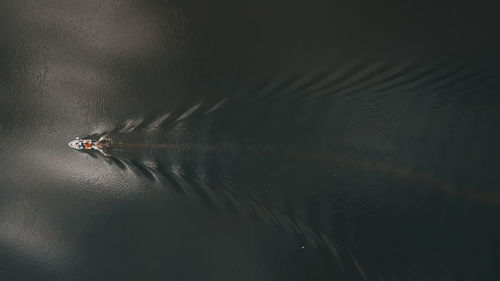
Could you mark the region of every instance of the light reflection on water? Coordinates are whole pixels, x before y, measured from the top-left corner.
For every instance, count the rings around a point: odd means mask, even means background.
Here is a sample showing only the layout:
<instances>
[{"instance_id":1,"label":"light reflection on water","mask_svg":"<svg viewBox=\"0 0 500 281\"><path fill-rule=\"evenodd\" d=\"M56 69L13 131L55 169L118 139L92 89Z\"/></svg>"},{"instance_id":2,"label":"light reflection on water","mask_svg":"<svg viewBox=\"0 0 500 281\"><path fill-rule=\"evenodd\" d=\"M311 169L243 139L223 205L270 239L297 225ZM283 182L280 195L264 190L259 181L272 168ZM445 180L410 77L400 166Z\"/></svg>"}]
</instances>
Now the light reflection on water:
<instances>
[{"instance_id":1,"label":"light reflection on water","mask_svg":"<svg viewBox=\"0 0 500 281\"><path fill-rule=\"evenodd\" d=\"M7 28L1 27L6 39L0 53L2 98L0 118L2 165L0 208L0 267L14 280L27 280L38 274L52 280L86 279L91 280L163 279L186 280L261 280L274 279L299 280L427 280L445 280L450 276L489 281L496 271L493 265L500 226L496 221L500 199L498 194L500 85L498 65L467 57L448 57L440 40L429 40L426 51L417 50L424 42L391 28L391 17L381 26L367 24L361 33L349 16L319 4L298 9L292 2L278 9L273 3L225 11L222 4L204 6L176 3L91 1L73 6L66 3L40 4L29 0L1 5ZM107 137L114 142L107 155L78 153L65 145L72 137ZM412 13L398 20L411 25ZM438 54L427 56L429 48Z\"/></svg>"}]
</instances>

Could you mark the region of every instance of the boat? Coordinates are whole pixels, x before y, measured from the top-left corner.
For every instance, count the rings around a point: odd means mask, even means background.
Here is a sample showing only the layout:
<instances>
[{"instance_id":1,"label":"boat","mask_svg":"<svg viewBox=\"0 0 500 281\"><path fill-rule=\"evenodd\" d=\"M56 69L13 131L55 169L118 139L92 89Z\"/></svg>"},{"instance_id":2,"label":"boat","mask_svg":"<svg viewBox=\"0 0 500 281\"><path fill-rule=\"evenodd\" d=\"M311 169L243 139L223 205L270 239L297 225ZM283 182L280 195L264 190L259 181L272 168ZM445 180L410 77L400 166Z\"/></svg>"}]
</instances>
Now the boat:
<instances>
[{"instance_id":1,"label":"boat","mask_svg":"<svg viewBox=\"0 0 500 281\"><path fill-rule=\"evenodd\" d=\"M110 143L111 142L103 137L102 137L96 142L91 139L81 139L77 136L76 139L68 143L68 146L76 150L83 152L89 152L98 151L105 155L107 155L104 150Z\"/></svg>"}]
</instances>

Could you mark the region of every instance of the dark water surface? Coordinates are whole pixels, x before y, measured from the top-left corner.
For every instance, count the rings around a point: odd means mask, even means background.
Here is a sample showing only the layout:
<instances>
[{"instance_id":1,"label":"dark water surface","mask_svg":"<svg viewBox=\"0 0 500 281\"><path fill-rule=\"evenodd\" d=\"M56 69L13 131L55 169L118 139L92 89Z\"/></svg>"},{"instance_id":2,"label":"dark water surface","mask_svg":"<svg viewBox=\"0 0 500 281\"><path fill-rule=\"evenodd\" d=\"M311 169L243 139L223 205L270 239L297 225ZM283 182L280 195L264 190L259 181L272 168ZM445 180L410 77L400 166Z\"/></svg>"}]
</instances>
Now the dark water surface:
<instances>
[{"instance_id":1,"label":"dark water surface","mask_svg":"<svg viewBox=\"0 0 500 281\"><path fill-rule=\"evenodd\" d=\"M490 5L384 3L257 1L25 1L1 1L0 15L0 280L409 280L500 280L500 65L497 11ZM98 138L104 134L114 142L107 155L74 152L66 144L76 136Z\"/></svg>"}]
</instances>

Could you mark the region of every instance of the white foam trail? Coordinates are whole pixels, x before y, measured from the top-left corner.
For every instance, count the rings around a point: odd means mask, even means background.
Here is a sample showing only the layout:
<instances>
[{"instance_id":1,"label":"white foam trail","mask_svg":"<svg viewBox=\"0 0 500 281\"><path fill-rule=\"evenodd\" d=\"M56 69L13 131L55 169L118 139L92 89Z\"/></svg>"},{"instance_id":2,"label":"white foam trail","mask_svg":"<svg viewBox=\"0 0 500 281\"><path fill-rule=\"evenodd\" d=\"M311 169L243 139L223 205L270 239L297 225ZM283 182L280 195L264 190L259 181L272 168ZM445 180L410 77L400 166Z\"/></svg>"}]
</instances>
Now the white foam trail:
<instances>
[{"instance_id":1,"label":"white foam trail","mask_svg":"<svg viewBox=\"0 0 500 281\"><path fill-rule=\"evenodd\" d=\"M120 131L120 132L124 132L128 133L132 131L140 124L141 124L142 120L140 117L139 119L133 120L134 119L127 120L125 125Z\"/></svg>"},{"instance_id":2,"label":"white foam trail","mask_svg":"<svg viewBox=\"0 0 500 281\"><path fill-rule=\"evenodd\" d=\"M227 98L225 98L223 99L214 105L209 109L204 113L210 113L216 110L222 106L227 100Z\"/></svg>"},{"instance_id":3,"label":"white foam trail","mask_svg":"<svg viewBox=\"0 0 500 281\"><path fill-rule=\"evenodd\" d=\"M179 121L186 118L187 117L197 110L202 104L203 103L198 103L198 104L194 106L181 115L181 116L176 119L176 121Z\"/></svg>"},{"instance_id":4,"label":"white foam trail","mask_svg":"<svg viewBox=\"0 0 500 281\"><path fill-rule=\"evenodd\" d=\"M156 119L147 126L147 129L151 130L155 130L155 129L159 128L159 127L170 115L170 113L167 113L163 115Z\"/></svg>"}]
</instances>

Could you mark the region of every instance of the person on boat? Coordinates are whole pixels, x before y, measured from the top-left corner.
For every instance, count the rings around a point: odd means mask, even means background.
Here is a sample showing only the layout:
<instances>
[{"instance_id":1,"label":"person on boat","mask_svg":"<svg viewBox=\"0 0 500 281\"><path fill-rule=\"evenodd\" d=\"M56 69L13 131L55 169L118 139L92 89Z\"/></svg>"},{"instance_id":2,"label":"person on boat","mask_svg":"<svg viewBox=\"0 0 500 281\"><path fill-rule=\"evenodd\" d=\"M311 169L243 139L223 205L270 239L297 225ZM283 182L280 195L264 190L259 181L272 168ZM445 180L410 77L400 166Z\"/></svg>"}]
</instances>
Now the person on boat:
<instances>
[{"instance_id":1,"label":"person on boat","mask_svg":"<svg viewBox=\"0 0 500 281\"><path fill-rule=\"evenodd\" d=\"M92 148L92 142L90 141L80 141L79 144L79 148L82 149L88 149Z\"/></svg>"},{"instance_id":2,"label":"person on boat","mask_svg":"<svg viewBox=\"0 0 500 281\"><path fill-rule=\"evenodd\" d=\"M86 149L90 149L92 146L92 142L90 141L86 141L84 144L84 148Z\"/></svg>"}]
</instances>

